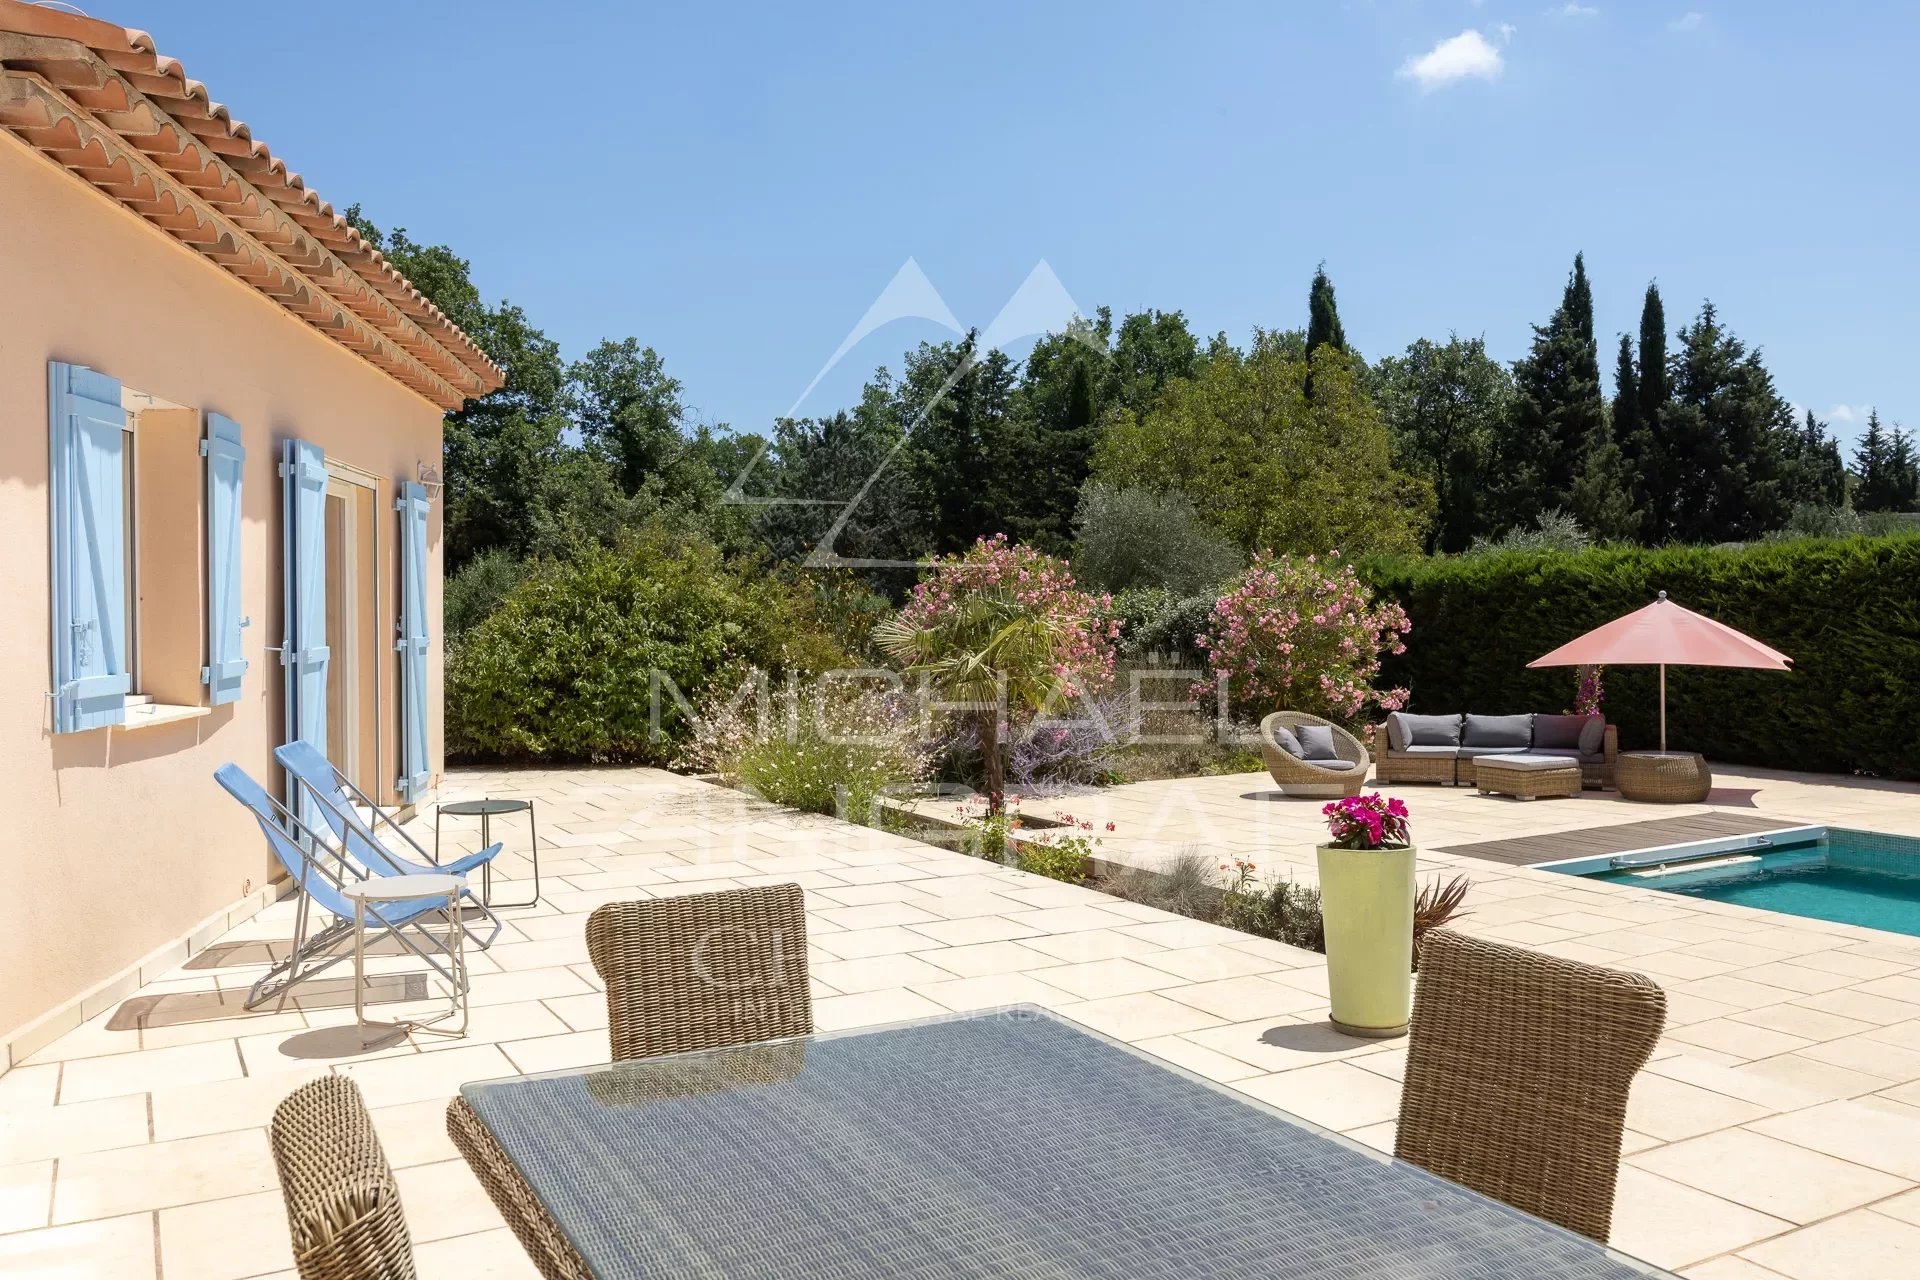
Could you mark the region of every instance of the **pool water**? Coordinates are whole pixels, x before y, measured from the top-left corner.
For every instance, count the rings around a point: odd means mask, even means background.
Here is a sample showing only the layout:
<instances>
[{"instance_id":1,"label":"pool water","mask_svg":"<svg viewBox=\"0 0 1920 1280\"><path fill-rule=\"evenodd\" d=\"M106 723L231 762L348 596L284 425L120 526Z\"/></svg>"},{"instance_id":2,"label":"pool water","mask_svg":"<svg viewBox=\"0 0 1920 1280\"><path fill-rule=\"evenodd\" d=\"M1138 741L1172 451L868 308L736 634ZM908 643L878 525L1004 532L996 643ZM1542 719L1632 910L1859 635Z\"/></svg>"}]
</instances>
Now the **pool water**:
<instances>
[{"instance_id":1,"label":"pool water","mask_svg":"<svg viewBox=\"0 0 1920 1280\"><path fill-rule=\"evenodd\" d=\"M1759 854L1757 861L1747 859L1689 870L1675 868L1656 876L1612 869L1592 874L1591 878L1747 906L1797 916L1920 936L1920 839L1841 829L1827 829L1821 838L1739 851L1742 855Z\"/></svg>"}]
</instances>

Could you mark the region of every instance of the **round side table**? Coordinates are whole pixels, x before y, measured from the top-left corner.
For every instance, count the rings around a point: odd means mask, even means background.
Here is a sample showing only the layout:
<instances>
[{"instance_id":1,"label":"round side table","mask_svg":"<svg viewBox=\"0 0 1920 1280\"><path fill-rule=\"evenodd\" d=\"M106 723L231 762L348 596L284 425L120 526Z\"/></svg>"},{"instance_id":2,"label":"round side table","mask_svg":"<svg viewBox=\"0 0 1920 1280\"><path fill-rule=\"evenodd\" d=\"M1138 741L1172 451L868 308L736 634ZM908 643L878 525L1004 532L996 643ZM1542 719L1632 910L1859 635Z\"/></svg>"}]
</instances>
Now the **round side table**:
<instances>
[{"instance_id":1,"label":"round side table","mask_svg":"<svg viewBox=\"0 0 1920 1280\"><path fill-rule=\"evenodd\" d=\"M465 930L460 921L459 898L465 890L465 878L457 875L427 874L372 878L343 886L339 892L354 904L354 1009L363 1049L367 1046L368 1029L405 1031L424 1030L457 1037L465 1036L469 1018L469 983L464 958ZM380 908L389 904L410 904L428 900L444 900L442 913L449 927L445 950L450 957L454 981L448 1011L432 1018L392 1022L370 1021L365 1017L365 935L369 909L384 926ZM459 1014L459 1027L444 1030L437 1025Z\"/></svg>"},{"instance_id":2,"label":"round side table","mask_svg":"<svg viewBox=\"0 0 1920 1280\"><path fill-rule=\"evenodd\" d=\"M440 821L442 816L478 817L481 824L481 848L491 845L490 830L491 817L523 812L528 814L530 831L530 855L533 866L533 895L526 900L514 902L496 902L491 899L491 864L481 866L482 883L480 901L488 907L523 907L536 905L540 897L540 872L538 844L533 801L529 799L489 799L463 801L436 806L434 837L434 858L437 863L440 857Z\"/></svg>"},{"instance_id":3,"label":"round side table","mask_svg":"<svg viewBox=\"0 0 1920 1280\"><path fill-rule=\"evenodd\" d=\"M1654 803L1699 803L1706 800L1712 785L1711 772L1702 754L1687 752L1632 751L1619 753L1616 759L1615 784L1620 795L1627 800Z\"/></svg>"}]
</instances>

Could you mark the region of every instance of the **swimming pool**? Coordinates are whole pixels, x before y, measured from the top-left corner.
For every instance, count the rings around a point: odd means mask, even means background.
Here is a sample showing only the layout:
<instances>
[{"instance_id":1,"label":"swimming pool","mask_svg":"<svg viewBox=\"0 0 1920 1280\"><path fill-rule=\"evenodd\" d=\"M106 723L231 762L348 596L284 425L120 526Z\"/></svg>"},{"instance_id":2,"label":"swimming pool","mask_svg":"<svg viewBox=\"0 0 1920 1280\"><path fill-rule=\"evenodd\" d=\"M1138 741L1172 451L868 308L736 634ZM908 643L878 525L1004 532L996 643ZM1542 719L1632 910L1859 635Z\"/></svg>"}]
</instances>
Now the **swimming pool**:
<instances>
[{"instance_id":1,"label":"swimming pool","mask_svg":"<svg viewBox=\"0 0 1920 1280\"><path fill-rule=\"evenodd\" d=\"M1855 925L1920 937L1920 839L1839 828L1797 828L1764 836L1731 838L1546 866L1546 870L1778 912L1782 914Z\"/></svg>"}]
</instances>

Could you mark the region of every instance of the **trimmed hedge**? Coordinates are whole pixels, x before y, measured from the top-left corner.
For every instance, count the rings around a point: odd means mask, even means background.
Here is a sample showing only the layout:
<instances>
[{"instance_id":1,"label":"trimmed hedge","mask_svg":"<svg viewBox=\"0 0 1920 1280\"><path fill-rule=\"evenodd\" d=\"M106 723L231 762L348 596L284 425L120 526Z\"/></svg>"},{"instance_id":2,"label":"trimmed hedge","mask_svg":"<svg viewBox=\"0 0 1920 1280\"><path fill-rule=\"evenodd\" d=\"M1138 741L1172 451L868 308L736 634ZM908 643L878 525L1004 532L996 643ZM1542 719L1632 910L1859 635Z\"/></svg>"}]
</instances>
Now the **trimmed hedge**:
<instances>
[{"instance_id":1,"label":"trimmed hedge","mask_svg":"<svg viewBox=\"0 0 1920 1280\"><path fill-rule=\"evenodd\" d=\"M1413 622L1406 654L1387 659L1380 681L1411 688L1410 709L1426 713L1561 711L1573 701L1576 668L1527 670L1526 663L1594 627L1651 602L1663 588L1673 601L1752 635L1795 659L1788 673L1695 667L1668 669L1668 746L1725 761L1788 769L1920 778L1920 538L1896 537L1771 542L1739 548L1606 549L1574 553L1511 552L1426 560L1376 559L1362 566L1363 577L1404 606ZM1605 714L1620 727L1622 749L1652 748L1658 741L1658 676L1654 668L1614 667L1605 670Z\"/></svg>"}]
</instances>

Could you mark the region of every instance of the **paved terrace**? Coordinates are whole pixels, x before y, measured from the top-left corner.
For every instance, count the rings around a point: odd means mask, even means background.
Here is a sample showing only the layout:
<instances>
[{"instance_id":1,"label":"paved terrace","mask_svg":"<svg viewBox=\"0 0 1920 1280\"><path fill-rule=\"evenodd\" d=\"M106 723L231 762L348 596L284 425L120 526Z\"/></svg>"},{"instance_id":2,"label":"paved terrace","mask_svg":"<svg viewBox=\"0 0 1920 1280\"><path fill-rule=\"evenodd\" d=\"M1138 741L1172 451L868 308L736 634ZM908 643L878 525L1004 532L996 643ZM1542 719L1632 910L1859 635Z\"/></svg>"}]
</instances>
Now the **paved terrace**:
<instances>
[{"instance_id":1,"label":"paved terrace","mask_svg":"<svg viewBox=\"0 0 1920 1280\"><path fill-rule=\"evenodd\" d=\"M817 1023L829 1030L1028 1000L1370 1144L1390 1147L1405 1046L1343 1039L1327 1029L1321 957L829 819L791 813L656 770L455 773L444 798L523 794L539 801L547 895L540 907L509 913L510 931L475 963L473 1032L356 1053L343 984L319 988L283 1012L241 1013L240 996L291 929L291 903L279 903L140 993L53 1043L0 1080L0 1274L210 1280L291 1275L284 1218L263 1129L275 1103L300 1081L331 1071L355 1077L369 1099L400 1182L425 1277L533 1277L532 1268L443 1134L444 1104L465 1081L606 1060L605 1008L583 946L585 914L606 901L793 879L808 889ZM1671 994L1670 1030L1633 1096L1614 1244L1703 1280L1896 1280L1920 1265L1920 941L1434 853L1424 868L1473 876L1469 931L1653 975ZM1523 803L1437 787L1405 787L1423 846L1440 847L1717 809L1920 834L1920 788L1729 772L1709 805L1659 811L1600 796ZM1130 785L1061 806L1115 827L1101 854L1148 862L1189 847L1306 874L1319 805L1276 800L1263 774Z\"/></svg>"}]
</instances>

